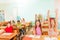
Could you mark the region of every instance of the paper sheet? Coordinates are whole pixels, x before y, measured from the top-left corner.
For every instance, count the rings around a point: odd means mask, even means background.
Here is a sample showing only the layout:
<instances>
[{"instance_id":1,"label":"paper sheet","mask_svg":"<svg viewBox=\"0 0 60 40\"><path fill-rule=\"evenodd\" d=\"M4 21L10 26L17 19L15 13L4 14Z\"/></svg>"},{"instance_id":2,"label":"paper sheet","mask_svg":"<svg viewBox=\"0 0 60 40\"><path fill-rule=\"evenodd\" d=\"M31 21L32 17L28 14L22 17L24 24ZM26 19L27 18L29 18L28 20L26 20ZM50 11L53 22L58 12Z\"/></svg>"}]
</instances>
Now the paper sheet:
<instances>
[{"instance_id":1,"label":"paper sheet","mask_svg":"<svg viewBox=\"0 0 60 40\"><path fill-rule=\"evenodd\" d=\"M44 40L50 40L50 37L44 37Z\"/></svg>"},{"instance_id":2,"label":"paper sheet","mask_svg":"<svg viewBox=\"0 0 60 40\"><path fill-rule=\"evenodd\" d=\"M27 37L36 38L40 38L40 36L38 35L26 35Z\"/></svg>"},{"instance_id":3,"label":"paper sheet","mask_svg":"<svg viewBox=\"0 0 60 40\"><path fill-rule=\"evenodd\" d=\"M58 40L57 37L45 37L44 40Z\"/></svg>"},{"instance_id":4,"label":"paper sheet","mask_svg":"<svg viewBox=\"0 0 60 40\"><path fill-rule=\"evenodd\" d=\"M40 35L35 35L35 38L40 38Z\"/></svg>"},{"instance_id":5,"label":"paper sheet","mask_svg":"<svg viewBox=\"0 0 60 40\"><path fill-rule=\"evenodd\" d=\"M58 40L56 37L52 37L51 40Z\"/></svg>"},{"instance_id":6,"label":"paper sheet","mask_svg":"<svg viewBox=\"0 0 60 40\"><path fill-rule=\"evenodd\" d=\"M0 30L0 33L4 32L4 30Z\"/></svg>"},{"instance_id":7,"label":"paper sheet","mask_svg":"<svg viewBox=\"0 0 60 40\"><path fill-rule=\"evenodd\" d=\"M28 37L34 38L36 36L34 35L28 35Z\"/></svg>"},{"instance_id":8,"label":"paper sheet","mask_svg":"<svg viewBox=\"0 0 60 40\"><path fill-rule=\"evenodd\" d=\"M13 33L4 33L1 35L11 35Z\"/></svg>"}]
</instances>

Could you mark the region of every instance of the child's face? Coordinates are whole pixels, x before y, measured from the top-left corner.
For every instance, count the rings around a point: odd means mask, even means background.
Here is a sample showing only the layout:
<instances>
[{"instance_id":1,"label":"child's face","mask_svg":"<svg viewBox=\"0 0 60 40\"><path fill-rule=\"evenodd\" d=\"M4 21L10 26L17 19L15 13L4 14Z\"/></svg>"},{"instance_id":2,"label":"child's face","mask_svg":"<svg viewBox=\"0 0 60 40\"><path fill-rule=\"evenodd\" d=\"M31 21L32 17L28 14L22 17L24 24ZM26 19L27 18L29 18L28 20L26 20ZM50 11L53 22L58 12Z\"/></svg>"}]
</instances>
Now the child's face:
<instances>
[{"instance_id":1,"label":"child's face","mask_svg":"<svg viewBox=\"0 0 60 40\"><path fill-rule=\"evenodd\" d=\"M8 22L7 26L10 27L10 24Z\"/></svg>"},{"instance_id":2,"label":"child's face","mask_svg":"<svg viewBox=\"0 0 60 40\"><path fill-rule=\"evenodd\" d=\"M54 20L51 20L51 25L54 26Z\"/></svg>"},{"instance_id":3,"label":"child's face","mask_svg":"<svg viewBox=\"0 0 60 40\"><path fill-rule=\"evenodd\" d=\"M40 25L39 21L37 21L36 24L38 27Z\"/></svg>"}]
</instances>

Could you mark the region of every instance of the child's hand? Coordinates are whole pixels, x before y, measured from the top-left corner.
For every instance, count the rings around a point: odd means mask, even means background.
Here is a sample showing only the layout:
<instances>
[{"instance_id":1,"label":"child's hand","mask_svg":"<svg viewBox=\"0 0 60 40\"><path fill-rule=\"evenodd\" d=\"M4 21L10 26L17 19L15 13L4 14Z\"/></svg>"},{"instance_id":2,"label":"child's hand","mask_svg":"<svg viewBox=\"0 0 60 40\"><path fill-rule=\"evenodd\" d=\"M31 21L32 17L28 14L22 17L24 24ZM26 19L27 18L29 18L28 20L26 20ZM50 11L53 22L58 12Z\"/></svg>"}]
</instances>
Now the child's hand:
<instances>
[{"instance_id":1,"label":"child's hand","mask_svg":"<svg viewBox=\"0 0 60 40\"><path fill-rule=\"evenodd\" d=\"M35 30L33 30L33 34L36 35Z\"/></svg>"},{"instance_id":2,"label":"child's hand","mask_svg":"<svg viewBox=\"0 0 60 40\"><path fill-rule=\"evenodd\" d=\"M2 30L2 32L3 34L5 30Z\"/></svg>"}]
</instances>

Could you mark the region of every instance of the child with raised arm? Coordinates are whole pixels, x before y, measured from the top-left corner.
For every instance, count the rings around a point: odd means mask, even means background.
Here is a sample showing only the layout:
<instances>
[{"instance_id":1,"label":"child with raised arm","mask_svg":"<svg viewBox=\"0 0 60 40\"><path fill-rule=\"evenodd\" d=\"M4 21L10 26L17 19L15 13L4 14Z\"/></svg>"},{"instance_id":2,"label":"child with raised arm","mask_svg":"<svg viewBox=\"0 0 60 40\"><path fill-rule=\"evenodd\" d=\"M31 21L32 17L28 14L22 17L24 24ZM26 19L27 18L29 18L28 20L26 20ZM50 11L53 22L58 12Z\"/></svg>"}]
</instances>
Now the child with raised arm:
<instances>
[{"instance_id":1,"label":"child with raised arm","mask_svg":"<svg viewBox=\"0 0 60 40\"><path fill-rule=\"evenodd\" d=\"M11 22L8 22L6 29L5 27L5 32L10 33L14 32L13 31L13 25L12 27Z\"/></svg>"},{"instance_id":2,"label":"child with raised arm","mask_svg":"<svg viewBox=\"0 0 60 40\"><path fill-rule=\"evenodd\" d=\"M41 29L41 25L40 21L37 20L35 25L34 32L35 35L41 35L42 33Z\"/></svg>"},{"instance_id":3,"label":"child with raised arm","mask_svg":"<svg viewBox=\"0 0 60 40\"><path fill-rule=\"evenodd\" d=\"M56 24L55 19L56 18L50 18L50 27L49 32L49 36L57 36Z\"/></svg>"}]
</instances>

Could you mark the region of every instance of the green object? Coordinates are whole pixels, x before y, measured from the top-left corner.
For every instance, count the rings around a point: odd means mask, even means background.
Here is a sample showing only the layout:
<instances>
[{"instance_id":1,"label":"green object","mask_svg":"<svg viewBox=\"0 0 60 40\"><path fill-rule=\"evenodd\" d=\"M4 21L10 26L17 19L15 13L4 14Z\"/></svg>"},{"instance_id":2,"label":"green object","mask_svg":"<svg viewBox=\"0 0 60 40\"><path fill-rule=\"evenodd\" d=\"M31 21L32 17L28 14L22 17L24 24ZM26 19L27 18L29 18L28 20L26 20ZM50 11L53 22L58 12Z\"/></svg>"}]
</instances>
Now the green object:
<instances>
[{"instance_id":1,"label":"green object","mask_svg":"<svg viewBox=\"0 0 60 40\"><path fill-rule=\"evenodd\" d=\"M17 23L17 27L21 29L22 28L21 24L22 25L21 23Z\"/></svg>"},{"instance_id":2,"label":"green object","mask_svg":"<svg viewBox=\"0 0 60 40\"><path fill-rule=\"evenodd\" d=\"M35 22L32 22L32 26L36 25L35 24Z\"/></svg>"}]
</instances>

